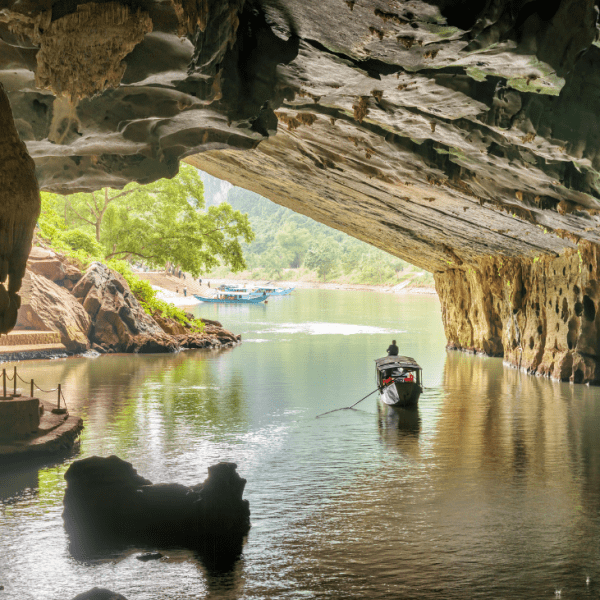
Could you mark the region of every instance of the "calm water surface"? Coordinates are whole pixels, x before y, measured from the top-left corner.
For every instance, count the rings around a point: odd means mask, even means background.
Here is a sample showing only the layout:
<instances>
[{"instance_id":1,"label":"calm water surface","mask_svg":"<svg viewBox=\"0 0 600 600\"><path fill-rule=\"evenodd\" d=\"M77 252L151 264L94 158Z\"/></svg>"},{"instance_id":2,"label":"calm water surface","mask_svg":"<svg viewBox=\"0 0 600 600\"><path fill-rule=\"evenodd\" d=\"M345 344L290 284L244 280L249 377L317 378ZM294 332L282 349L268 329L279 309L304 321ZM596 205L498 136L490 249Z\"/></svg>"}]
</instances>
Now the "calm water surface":
<instances>
[{"instance_id":1,"label":"calm water surface","mask_svg":"<svg viewBox=\"0 0 600 600\"><path fill-rule=\"evenodd\" d=\"M134 558L139 549L82 563L70 554L61 516L66 463L27 470L1 469L0 487L0 598L66 600L94 586L108 587L132 599L410 598L414 599L519 598L597 598L600 594L600 390L536 379L502 367L502 361L445 352L438 299L363 292L297 290L291 297L272 299L267 306L200 306L199 315L220 320L245 339L241 347L220 352L192 351L166 356L113 356L22 363L19 373L50 387L62 381L71 412L82 415L86 423L79 456L116 454L133 463L139 473L155 482L195 484L205 479L208 466L221 460L234 461L248 482L245 494L252 510L252 526L241 558L230 571L213 571L191 552L168 548L166 561L143 563ZM321 412L348 405L374 389L374 359L383 355L392 338L423 366L426 388L417 411L382 412L374 395L351 410L315 418Z\"/></svg>"}]
</instances>

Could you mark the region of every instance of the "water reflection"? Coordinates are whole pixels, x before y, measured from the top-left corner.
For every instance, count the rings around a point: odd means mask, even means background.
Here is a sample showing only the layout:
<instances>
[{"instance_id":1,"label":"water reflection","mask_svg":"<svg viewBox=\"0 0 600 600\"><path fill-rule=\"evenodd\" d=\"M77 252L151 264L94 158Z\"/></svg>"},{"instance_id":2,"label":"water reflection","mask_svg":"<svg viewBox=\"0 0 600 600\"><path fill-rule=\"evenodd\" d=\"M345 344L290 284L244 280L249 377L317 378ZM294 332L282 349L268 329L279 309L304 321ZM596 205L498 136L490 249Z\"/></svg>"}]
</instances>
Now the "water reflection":
<instances>
[{"instance_id":1,"label":"water reflection","mask_svg":"<svg viewBox=\"0 0 600 600\"><path fill-rule=\"evenodd\" d=\"M381 440L386 449L414 454L418 453L418 445L419 435L421 428L421 420L418 407L400 408L389 407L378 401L378 427Z\"/></svg>"},{"instance_id":2,"label":"water reflection","mask_svg":"<svg viewBox=\"0 0 600 600\"><path fill-rule=\"evenodd\" d=\"M10 484L0 475L0 489L15 502L2 502L0 580L14 598L68 598L101 582L111 582L120 593L143 600L166 597L261 598L314 597L376 599L552 598L559 588L563 598L598 596L600 520L600 390L534 378L503 367L501 361L446 351L436 300L372 294L299 290L289 298L240 312L211 307L199 308L250 340L269 340L264 343L247 343L227 353L192 351L175 356L128 356L42 362L22 366L50 387L66 380L69 406L86 416L81 455L118 453L154 482L200 483L206 476L206 467L220 460L232 460L248 483L245 495L251 506L252 528L240 559L223 570L188 551L170 548L164 561L141 564L128 550L115 561L100 560L85 564L72 560L61 523L64 465L39 469L37 488L33 471ZM416 410L383 411L371 397L353 411L340 411L316 420L316 414L349 405L373 389L373 362L389 344L392 330L403 353L415 357L423 367L426 387ZM308 328L293 323L321 324Z\"/></svg>"}]
</instances>

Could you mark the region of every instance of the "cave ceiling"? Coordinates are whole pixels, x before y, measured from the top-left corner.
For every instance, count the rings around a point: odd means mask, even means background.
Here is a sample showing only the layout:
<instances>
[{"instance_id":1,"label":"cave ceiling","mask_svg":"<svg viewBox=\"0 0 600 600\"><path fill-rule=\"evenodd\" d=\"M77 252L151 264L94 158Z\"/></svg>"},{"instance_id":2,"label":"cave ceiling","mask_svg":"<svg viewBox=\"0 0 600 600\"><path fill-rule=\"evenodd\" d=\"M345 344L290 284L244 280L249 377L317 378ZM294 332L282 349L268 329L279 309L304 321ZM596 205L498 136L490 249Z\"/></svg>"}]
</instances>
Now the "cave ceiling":
<instances>
[{"instance_id":1,"label":"cave ceiling","mask_svg":"<svg viewBox=\"0 0 600 600\"><path fill-rule=\"evenodd\" d=\"M17 130L34 161L40 189L65 193L173 176L182 158L203 170L380 247L431 271L468 267L489 256L523 257L556 256L583 240L600 243L600 53L597 3L586 0L410 0L178 0L83 3L70 1L0 0L0 79L9 97Z\"/></svg>"}]
</instances>

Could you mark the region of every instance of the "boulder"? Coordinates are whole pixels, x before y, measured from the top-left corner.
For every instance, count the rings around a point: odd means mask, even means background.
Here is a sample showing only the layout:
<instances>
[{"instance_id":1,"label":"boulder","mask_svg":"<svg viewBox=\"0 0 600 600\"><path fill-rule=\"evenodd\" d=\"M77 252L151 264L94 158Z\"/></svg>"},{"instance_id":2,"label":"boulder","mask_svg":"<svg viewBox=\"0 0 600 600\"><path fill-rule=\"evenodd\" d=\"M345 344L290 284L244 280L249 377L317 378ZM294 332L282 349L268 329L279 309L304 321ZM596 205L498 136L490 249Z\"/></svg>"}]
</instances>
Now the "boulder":
<instances>
[{"instance_id":1,"label":"boulder","mask_svg":"<svg viewBox=\"0 0 600 600\"><path fill-rule=\"evenodd\" d=\"M157 313L153 314L154 319L158 324L164 332L173 335L179 335L184 334L188 331L185 326L173 319L167 317L163 317Z\"/></svg>"},{"instance_id":2,"label":"boulder","mask_svg":"<svg viewBox=\"0 0 600 600\"><path fill-rule=\"evenodd\" d=\"M83 308L70 293L47 278L27 270L23 282L22 292L23 300L21 308L18 315L17 328L44 331L50 330L60 332L61 342L66 348L68 352L77 353L85 351L91 346L88 337L91 325L91 319Z\"/></svg>"},{"instance_id":3,"label":"boulder","mask_svg":"<svg viewBox=\"0 0 600 600\"><path fill-rule=\"evenodd\" d=\"M235 464L223 462L209 467L207 479L201 484L191 487L175 483L155 484L140 476L131 464L113 456L106 458L94 456L73 463L65 474L67 486L64 498L63 519L71 540L71 551L83 555L89 554L89 548L104 544L123 545L141 543L157 547L174 544L196 549L210 548L211 552L239 554L243 540L250 527L249 502L242 499L246 481L238 475Z\"/></svg>"},{"instance_id":4,"label":"boulder","mask_svg":"<svg viewBox=\"0 0 600 600\"><path fill-rule=\"evenodd\" d=\"M33 247L29 255L27 263L27 268L35 274L43 276L57 284L70 290L82 276L81 271L66 261L65 257L59 255L51 250L40 247Z\"/></svg>"},{"instance_id":5,"label":"boulder","mask_svg":"<svg viewBox=\"0 0 600 600\"><path fill-rule=\"evenodd\" d=\"M179 348L176 340L165 332L153 318L147 314L132 293L125 279L118 273L110 269L105 265L96 262L91 264L72 291L90 317L92 324L90 339L92 343L102 347L111 352L128 352L151 353L175 351Z\"/></svg>"},{"instance_id":6,"label":"boulder","mask_svg":"<svg viewBox=\"0 0 600 600\"><path fill-rule=\"evenodd\" d=\"M73 600L128 600L123 596L108 589L95 587L95 588L77 595Z\"/></svg>"}]
</instances>

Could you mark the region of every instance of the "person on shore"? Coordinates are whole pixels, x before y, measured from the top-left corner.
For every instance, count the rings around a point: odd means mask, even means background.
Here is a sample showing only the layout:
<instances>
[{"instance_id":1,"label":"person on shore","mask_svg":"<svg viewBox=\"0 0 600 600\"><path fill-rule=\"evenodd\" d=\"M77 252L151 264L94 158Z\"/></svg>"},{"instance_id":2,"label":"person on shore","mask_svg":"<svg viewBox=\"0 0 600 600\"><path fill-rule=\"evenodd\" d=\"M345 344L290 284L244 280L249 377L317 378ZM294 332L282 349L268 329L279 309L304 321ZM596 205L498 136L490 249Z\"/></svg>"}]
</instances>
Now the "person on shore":
<instances>
[{"instance_id":1,"label":"person on shore","mask_svg":"<svg viewBox=\"0 0 600 600\"><path fill-rule=\"evenodd\" d=\"M180 289L176 288L176 294L179 294L179 290Z\"/></svg>"},{"instance_id":2,"label":"person on shore","mask_svg":"<svg viewBox=\"0 0 600 600\"><path fill-rule=\"evenodd\" d=\"M187 297L187 288L185 285L183 289L184 297Z\"/></svg>"},{"instance_id":3,"label":"person on shore","mask_svg":"<svg viewBox=\"0 0 600 600\"><path fill-rule=\"evenodd\" d=\"M399 348L396 344L396 340L393 340L391 345L389 346L387 350L388 356L398 356L399 352Z\"/></svg>"},{"instance_id":4,"label":"person on shore","mask_svg":"<svg viewBox=\"0 0 600 600\"><path fill-rule=\"evenodd\" d=\"M210 284L210 282L207 283L209 289L211 287Z\"/></svg>"},{"instance_id":5,"label":"person on shore","mask_svg":"<svg viewBox=\"0 0 600 600\"><path fill-rule=\"evenodd\" d=\"M203 279L199 278L199 283L200 287L202 284L202 280Z\"/></svg>"}]
</instances>

